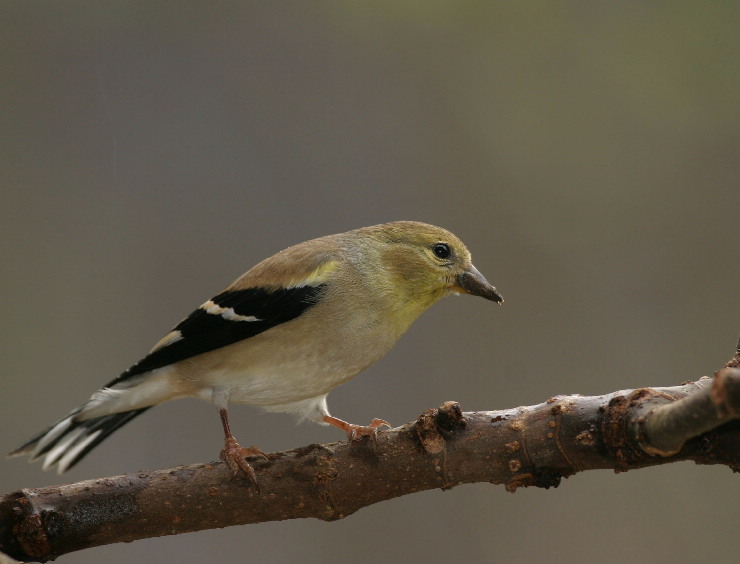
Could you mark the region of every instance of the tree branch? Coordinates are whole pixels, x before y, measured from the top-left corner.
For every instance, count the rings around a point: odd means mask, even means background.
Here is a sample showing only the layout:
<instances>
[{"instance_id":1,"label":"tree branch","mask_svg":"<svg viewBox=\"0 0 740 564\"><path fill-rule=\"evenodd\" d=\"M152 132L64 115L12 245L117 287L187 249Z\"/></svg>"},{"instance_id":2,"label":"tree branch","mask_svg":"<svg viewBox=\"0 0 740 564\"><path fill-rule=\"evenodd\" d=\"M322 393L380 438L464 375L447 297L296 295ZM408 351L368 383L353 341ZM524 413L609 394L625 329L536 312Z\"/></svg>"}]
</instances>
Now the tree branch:
<instances>
[{"instance_id":1,"label":"tree branch","mask_svg":"<svg viewBox=\"0 0 740 564\"><path fill-rule=\"evenodd\" d=\"M151 537L265 521L312 517L329 521L343 518L363 507L395 497L433 488L449 489L461 483L486 482L504 485L511 492L523 486L556 487L561 479L585 470L611 468L618 472L690 459L699 464L723 464L740 471L740 354L712 377L674 387L625 390L602 396L556 396L539 405L499 411L463 413L455 401L423 412L416 421L379 434L376 443L368 440L317 445L271 454L268 461L252 460L261 490L260 494L246 479L232 479L225 463L198 464L8 493L0 499L0 551L19 560L44 561L84 548Z\"/></svg>"}]
</instances>

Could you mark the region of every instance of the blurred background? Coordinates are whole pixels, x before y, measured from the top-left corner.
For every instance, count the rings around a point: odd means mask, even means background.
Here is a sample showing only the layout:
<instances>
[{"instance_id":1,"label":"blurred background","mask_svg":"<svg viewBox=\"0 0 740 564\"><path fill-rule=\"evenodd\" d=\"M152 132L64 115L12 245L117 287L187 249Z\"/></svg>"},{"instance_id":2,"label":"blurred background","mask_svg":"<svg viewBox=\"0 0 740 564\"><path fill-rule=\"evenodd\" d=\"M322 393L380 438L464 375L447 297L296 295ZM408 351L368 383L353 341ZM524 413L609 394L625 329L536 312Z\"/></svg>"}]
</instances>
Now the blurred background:
<instances>
[{"instance_id":1,"label":"blurred background","mask_svg":"<svg viewBox=\"0 0 740 564\"><path fill-rule=\"evenodd\" d=\"M740 202L740 10L734 2L338 2L115 2L31 3L11 0L0 6L0 255L5 306L0 321L0 450L7 452L63 415L142 356L175 323L259 260L301 240L390 220L413 219L445 226L466 241L476 265L507 299L503 308L473 297L448 298L427 312L384 360L329 396L332 414L361 424L379 416L399 425L446 400L458 400L465 410L493 410L538 403L555 394L602 394L625 388L673 385L711 373L732 356L738 337L740 308L737 213ZM581 473L548 491L532 488L508 494L501 485L477 484L417 494L369 507L335 524L312 520L277 522L102 547L62 557L59 562L94 563L233 561L327 563L550 560L556 562L737 561L740 482L728 469L682 463L616 475L607 471ZM0 464L2 491L217 459L223 440L214 406L188 399L157 407L118 432L63 478L14 458ZM231 424L241 442L272 451L343 439L338 431L235 405Z\"/></svg>"}]
</instances>

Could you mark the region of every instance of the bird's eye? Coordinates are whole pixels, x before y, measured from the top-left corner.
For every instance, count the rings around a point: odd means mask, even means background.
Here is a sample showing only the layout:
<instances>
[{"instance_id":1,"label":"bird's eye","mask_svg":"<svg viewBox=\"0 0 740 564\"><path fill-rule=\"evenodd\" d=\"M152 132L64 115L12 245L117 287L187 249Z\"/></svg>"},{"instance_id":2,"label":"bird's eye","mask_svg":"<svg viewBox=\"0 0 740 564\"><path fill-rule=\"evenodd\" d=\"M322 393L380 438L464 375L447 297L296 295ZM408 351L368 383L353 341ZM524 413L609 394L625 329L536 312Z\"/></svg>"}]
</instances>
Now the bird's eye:
<instances>
[{"instance_id":1,"label":"bird's eye","mask_svg":"<svg viewBox=\"0 0 740 564\"><path fill-rule=\"evenodd\" d=\"M450 247L447 244L443 243L438 243L433 246L432 250L435 256L441 259L448 259L451 253Z\"/></svg>"}]
</instances>

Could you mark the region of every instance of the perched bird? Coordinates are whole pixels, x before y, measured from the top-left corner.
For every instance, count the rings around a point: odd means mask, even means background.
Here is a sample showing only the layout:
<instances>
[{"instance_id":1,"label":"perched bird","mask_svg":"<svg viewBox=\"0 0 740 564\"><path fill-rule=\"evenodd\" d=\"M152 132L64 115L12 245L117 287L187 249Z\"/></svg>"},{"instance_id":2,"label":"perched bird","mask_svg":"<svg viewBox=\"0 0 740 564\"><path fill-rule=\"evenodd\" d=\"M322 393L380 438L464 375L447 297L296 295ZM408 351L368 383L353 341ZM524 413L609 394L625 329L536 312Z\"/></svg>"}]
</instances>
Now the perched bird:
<instances>
[{"instance_id":1,"label":"perched bird","mask_svg":"<svg viewBox=\"0 0 740 564\"><path fill-rule=\"evenodd\" d=\"M8 455L29 455L31 462L43 456L45 470L57 465L59 473L65 472L114 431L156 404L172 399L195 397L213 402L219 411L225 435L225 445L220 454L235 476L241 471L256 484L255 473L244 457L265 456L259 449L241 447L230 431L227 408L230 401L293 414L344 430L350 437L375 435L376 429L389 424L376 418L367 426L353 425L328 414L326 394L382 358L423 311L449 293L467 293L500 303L503 298L471 263L471 255L463 243L447 230L420 222L397 221L319 238L290 247L257 264L220 293L200 306L156 344L148 355L92 395L88 401Z\"/></svg>"}]
</instances>

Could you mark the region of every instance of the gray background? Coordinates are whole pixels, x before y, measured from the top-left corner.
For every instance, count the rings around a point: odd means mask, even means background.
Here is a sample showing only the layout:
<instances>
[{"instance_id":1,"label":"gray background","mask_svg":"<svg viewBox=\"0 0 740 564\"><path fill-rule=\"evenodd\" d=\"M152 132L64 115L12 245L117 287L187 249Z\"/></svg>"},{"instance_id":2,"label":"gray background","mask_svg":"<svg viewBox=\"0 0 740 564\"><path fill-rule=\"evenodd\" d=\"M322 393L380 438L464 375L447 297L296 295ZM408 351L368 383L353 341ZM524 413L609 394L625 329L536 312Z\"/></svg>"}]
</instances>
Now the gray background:
<instances>
[{"instance_id":1,"label":"gray background","mask_svg":"<svg viewBox=\"0 0 740 564\"><path fill-rule=\"evenodd\" d=\"M738 228L740 151L739 4L731 2L633 2L501 3L440 1L425 2L80 2L52 3L5 1L0 8L0 212L3 312L0 318L0 450L6 451L61 416L145 353L173 324L257 261L293 243L317 236L396 219L422 220L450 228L468 244L477 266L507 298L503 308L470 297L444 300L425 314L384 360L329 396L333 414L361 423L380 416L398 425L445 400L458 400L467 411L536 404L557 393L597 394L646 385L672 385L713 372L731 356L738 337ZM61 558L60 562L88 563L241 561L342 562L530 561L538 557L557 562L730 561L737 555L739 478L726 469L685 463L616 475L606 470L576 475L554 490L526 489L510 495L500 486L480 484L416 494L365 509L341 522L297 521L247 526L103 547ZM160 406L114 435L62 480L69 481L215 459L223 442L215 408L191 399ZM232 409L232 425L241 441L271 451L342 439L339 432L238 405ZM58 483L60 478L18 459L1 463L2 491Z\"/></svg>"}]
</instances>

